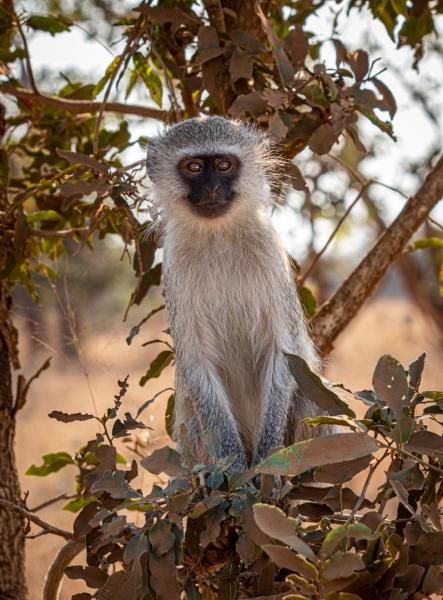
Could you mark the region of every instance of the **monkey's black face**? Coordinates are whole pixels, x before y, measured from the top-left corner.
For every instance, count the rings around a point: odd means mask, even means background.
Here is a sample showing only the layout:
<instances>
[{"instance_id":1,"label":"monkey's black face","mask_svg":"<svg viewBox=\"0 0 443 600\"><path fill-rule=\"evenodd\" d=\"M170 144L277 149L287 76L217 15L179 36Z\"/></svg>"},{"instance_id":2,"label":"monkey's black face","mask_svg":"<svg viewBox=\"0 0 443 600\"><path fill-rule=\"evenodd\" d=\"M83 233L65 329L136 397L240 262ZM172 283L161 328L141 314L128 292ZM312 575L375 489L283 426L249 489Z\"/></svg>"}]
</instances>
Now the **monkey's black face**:
<instances>
[{"instance_id":1,"label":"monkey's black face","mask_svg":"<svg viewBox=\"0 0 443 600\"><path fill-rule=\"evenodd\" d=\"M179 164L179 170L182 177L187 184L190 190L188 197L193 211L201 217L212 218L226 214L231 206L235 194L233 186L238 176L240 167L238 159L231 155L205 155L184 159Z\"/></svg>"}]
</instances>

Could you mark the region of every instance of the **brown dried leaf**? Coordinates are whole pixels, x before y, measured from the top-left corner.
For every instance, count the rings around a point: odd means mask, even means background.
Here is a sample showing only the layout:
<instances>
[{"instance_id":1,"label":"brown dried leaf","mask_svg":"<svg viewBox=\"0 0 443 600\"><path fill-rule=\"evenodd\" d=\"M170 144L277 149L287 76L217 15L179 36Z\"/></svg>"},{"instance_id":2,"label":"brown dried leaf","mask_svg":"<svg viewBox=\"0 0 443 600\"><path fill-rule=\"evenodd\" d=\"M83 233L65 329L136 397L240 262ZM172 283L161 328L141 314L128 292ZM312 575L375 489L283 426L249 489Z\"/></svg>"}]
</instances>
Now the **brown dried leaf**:
<instances>
[{"instance_id":1,"label":"brown dried leaf","mask_svg":"<svg viewBox=\"0 0 443 600\"><path fill-rule=\"evenodd\" d=\"M266 102L268 106L275 109L280 108L284 104L287 99L287 94L279 90L275 90L270 88L265 88L267 89L263 90L262 97Z\"/></svg>"},{"instance_id":2,"label":"brown dried leaf","mask_svg":"<svg viewBox=\"0 0 443 600\"><path fill-rule=\"evenodd\" d=\"M339 68L340 64L346 60L347 55L347 51L345 47L342 42L338 39L331 39L334 44L336 52L336 65L337 69Z\"/></svg>"},{"instance_id":3,"label":"brown dried leaf","mask_svg":"<svg viewBox=\"0 0 443 600\"><path fill-rule=\"evenodd\" d=\"M210 47L212 48L207 48L202 51L197 58L192 64L194 66L198 66L222 55L226 52L226 48L214 48Z\"/></svg>"},{"instance_id":4,"label":"brown dried leaf","mask_svg":"<svg viewBox=\"0 0 443 600\"><path fill-rule=\"evenodd\" d=\"M89 167L93 170L100 172L104 174L108 174L108 167L94 158L90 156L81 153L66 151L57 148L56 151L59 156L66 159L70 164L81 164Z\"/></svg>"},{"instance_id":5,"label":"brown dried leaf","mask_svg":"<svg viewBox=\"0 0 443 600\"><path fill-rule=\"evenodd\" d=\"M333 510L326 504L320 504L308 502L304 502L297 506L298 513L314 521L318 521L324 518L326 518L334 514L334 510Z\"/></svg>"},{"instance_id":6,"label":"brown dried leaf","mask_svg":"<svg viewBox=\"0 0 443 600\"><path fill-rule=\"evenodd\" d=\"M314 477L317 482L336 484L344 483L350 480L358 473L366 469L369 465L372 459L371 455L348 461L344 461L340 463L320 466L315 472Z\"/></svg>"},{"instance_id":7,"label":"brown dried leaf","mask_svg":"<svg viewBox=\"0 0 443 600\"><path fill-rule=\"evenodd\" d=\"M265 45L257 38L250 34L244 31L233 31L229 34L232 41L238 46L243 49L249 50L254 54L258 54L264 52L269 52L269 48Z\"/></svg>"},{"instance_id":8,"label":"brown dried leaf","mask_svg":"<svg viewBox=\"0 0 443 600\"><path fill-rule=\"evenodd\" d=\"M250 539L257 545L261 547L266 544L269 544L271 540L269 538L256 524L253 513L253 509L248 499L248 502L241 496L235 495L232 500L232 504L233 506L231 510L236 515L242 517L242 528Z\"/></svg>"},{"instance_id":9,"label":"brown dried leaf","mask_svg":"<svg viewBox=\"0 0 443 600\"><path fill-rule=\"evenodd\" d=\"M222 502L207 511L204 516L204 521L207 528L202 533L200 539L200 543L203 548L206 548L210 543L214 542L220 533L220 523L226 516L225 510L230 504L224 500Z\"/></svg>"},{"instance_id":10,"label":"brown dried leaf","mask_svg":"<svg viewBox=\"0 0 443 600\"><path fill-rule=\"evenodd\" d=\"M282 546L264 545L262 548L275 564L280 567L294 571L309 581L316 581L318 578L318 571L313 565L299 557L291 550Z\"/></svg>"},{"instance_id":11,"label":"brown dried leaf","mask_svg":"<svg viewBox=\"0 0 443 600\"><path fill-rule=\"evenodd\" d=\"M98 502L91 502L84 507L77 516L73 524L73 533L74 540L79 540L92 531L93 528L90 524L91 519L93 518L98 511Z\"/></svg>"},{"instance_id":12,"label":"brown dried leaf","mask_svg":"<svg viewBox=\"0 0 443 600\"><path fill-rule=\"evenodd\" d=\"M380 358L375 370L372 381L374 390L378 397L388 405L393 411L396 416L402 414L405 403L404 399L408 391L408 384L404 368L397 360L390 355L386 354Z\"/></svg>"},{"instance_id":13,"label":"brown dried leaf","mask_svg":"<svg viewBox=\"0 0 443 600\"><path fill-rule=\"evenodd\" d=\"M254 6L254 10L261 20L262 27L273 47L273 55L280 73L283 82L287 83L291 83L294 77L294 69L282 47L282 42L278 37L270 20L266 18L261 8L258 0L257 1Z\"/></svg>"},{"instance_id":14,"label":"brown dried leaf","mask_svg":"<svg viewBox=\"0 0 443 600\"><path fill-rule=\"evenodd\" d=\"M431 565L428 570L425 576L423 583L423 592L426 596L430 596L432 594L438 594L442 592L443 588L443 565Z\"/></svg>"},{"instance_id":15,"label":"brown dried leaf","mask_svg":"<svg viewBox=\"0 0 443 600\"><path fill-rule=\"evenodd\" d=\"M258 90L245 95L241 95L236 98L229 110L230 115L234 118L240 117L246 111L256 117L260 115L263 108L267 105L266 101L262 98L262 94Z\"/></svg>"},{"instance_id":16,"label":"brown dried leaf","mask_svg":"<svg viewBox=\"0 0 443 600\"><path fill-rule=\"evenodd\" d=\"M181 595L181 591L178 584L177 569L174 563L174 551L173 549L159 557L154 554L150 553L149 558L150 584L156 593L156 600L180 600Z\"/></svg>"},{"instance_id":17,"label":"brown dried leaf","mask_svg":"<svg viewBox=\"0 0 443 600\"><path fill-rule=\"evenodd\" d=\"M316 129L309 143L310 149L315 153L319 155L323 155L329 153L335 143L337 143L339 135L333 128L329 123L325 123Z\"/></svg>"},{"instance_id":18,"label":"brown dried leaf","mask_svg":"<svg viewBox=\"0 0 443 600\"><path fill-rule=\"evenodd\" d=\"M353 574L355 571L364 570L365 565L360 557L354 553L350 552L346 552L344 553L338 552L325 562L325 577L328 579L333 579L346 578Z\"/></svg>"},{"instance_id":19,"label":"brown dried leaf","mask_svg":"<svg viewBox=\"0 0 443 600\"><path fill-rule=\"evenodd\" d=\"M390 115L391 119L395 116L397 109L396 102L394 97L392 93L386 85L381 81L373 77L371 80L377 88L382 95L385 103Z\"/></svg>"},{"instance_id":20,"label":"brown dried leaf","mask_svg":"<svg viewBox=\"0 0 443 600\"><path fill-rule=\"evenodd\" d=\"M173 477L184 474L185 470L181 464L181 455L167 446L160 449L155 450L151 455L141 460L140 465L154 475L158 475L161 473L165 473L170 476Z\"/></svg>"},{"instance_id":21,"label":"brown dried leaf","mask_svg":"<svg viewBox=\"0 0 443 600\"><path fill-rule=\"evenodd\" d=\"M284 123L278 111L276 111L273 116L269 123L269 130L272 135L278 140L285 138L287 133L288 133L289 129Z\"/></svg>"},{"instance_id":22,"label":"brown dried leaf","mask_svg":"<svg viewBox=\"0 0 443 600\"><path fill-rule=\"evenodd\" d=\"M348 54L348 62L351 68L355 75L357 81L361 81L365 76L368 72L369 68L369 56L367 52L363 50L356 50Z\"/></svg>"},{"instance_id":23,"label":"brown dried leaf","mask_svg":"<svg viewBox=\"0 0 443 600\"><path fill-rule=\"evenodd\" d=\"M287 517L283 511L276 507L269 506L264 504L255 504L253 507L255 521L262 531L272 538L280 541L289 546L295 551L302 554L314 562L316 561L316 556L307 543L302 540L296 533L296 529L299 524L297 520Z\"/></svg>"},{"instance_id":24,"label":"brown dried leaf","mask_svg":"<svg viewBox=\"0 0 443 600\"><path fill-rule=\"evenodd\" d=\"M118 536L123 529L127 527L127 517L122 515L115 518L111 521L103 525L102 532L102 542L107 542Z\"/></svg>"},{"instance_id":25,"label":"brown dried leaf","mask_svg":"<svg viewBox=\"0 0 443 600\"><path fill-rule=\"evenodd\" d=\"M103 586L99 593L98 600L121 600L122 596L122 591L124 587L128 580L128 574L124 571L117 571L112 573L106 582Z\"/></svg>"},{"instance_id":26,"label":"brown dried leaf","mask_svg":"<svg viewBox=\"0 0 443 600\"><path fill-rule=\"evenodd\" d=\"M413 594L417 588L419 584L425 569L425 567L414 564L409 564L407 571L403 576L399 577L396 583L400 589L408 594L408 596Z\"/></svg>"},{"instance_id":27,"label":"brown dried leaf","mask_svg":"<svg viewBox=\"0 0 443 600\"><path fill-rule=\"evenodd\" d=\"M308 36L303 31L301 25L296 24L294 29L291 29L284 41L284 46L285 50L289 51L291 55L291 61L294 67L299 67L301 63L303 63L309 51L309 47Z\"/></svg>"},{"instance_id":28,"label":"brown dried leaf","mask_svg":"<svg viewBox=\"0 0 443 600\"><path fill-rule=\"evenodd\" d=\"M254 555L255 545L253 541L248 537L244 531L240 531L238 534L238 539L236 543L236 550L242 561L247 567L251 565L254 559Z\"/></svg>"},{"instance_id":29,"label":"brown dried leaf","mask_svg":"<svg viewBox=\"0 0 443 600\"><path fill-rule=\"evenodd\" d=\"M66 423L70 423L76 421L84 421L89 420L94 418L94 416L90 414L85 414L79 413L69 414L58 411L52 411L48 416L62 422Z\"/></svg>"},{"instance_id":30,"label":"brown dried leaf","mask_svg":"<svg viewBox=\"0 0 443 600\"><path fill-rule=\"evenodd\" d=\"M241 50L237 48L234 52L231 58L230 63L230 74L233 81L237 81L239 78L243 78L248 79L252 76L253 68L252 53L248 50Z\"/></svg>"},{"instance_id":31,"label":"brown dried leaf","mask_svg":"<svg viewBox=\"0 0 443 600\"><path fill-rule=\"evenodd\" d=\"M440 456L443 452L443 437L433 432L423 430L412 434L408 442L404 447L405 450L410 453L414 452L422 455L431 456Z\"/></svg>"},{"instance_id":32,"label":"brown dried leaf","mask_svg":"<svg viewBox=\"0 0 443 600\"><path fill-rule=\"evenodd\" d=\"M198 31L198 47L202 49L219 48L219 38L215 28L211 26L201 26Z\"/></svg>"},{"instance_id":33,"label":"brown dried leaf","mask_svg":"<svg viewBox=\"0 0 443 600\"><path fill-rule=\"evenodd\" d=\"M152 546L152 552L159 557L167 553L173 548L175 541L175 537L173 533L171 533L171 523L165 520L159 519L152 527L149 533L149 540Z\"/></svg>"},{"instance_id":34,"label":"brown dried leaf","mask_svg":"<svg viewBox=\"0 0 443 600\"><path fill-rule=\"evenodd\" d=\"M81 566L69 566L64 569L64 573L68 578L73 580L77 579L81 579L85 581L86 585L91 588L101 588L106 582L109 576L104 571L96 567L88 566L85 567Z\"/></svg>"},{"instance_id":35,"label":"brown dried leaf","mask_svg":"<svg viewBox=\"0 0 443 600\"><path fill-rule=\"evenodd\" d=\"M93 483L90 489L91 493L108 492L114 499L136 498L140 498L139 494L129 487L128 483L125 479L125 471L117 471L113 474L109 471L105 471L104 475L97 481Z\"/></svg>"},{"instance_id":36,"label":"brown dried leaf","mask_svg":"<svg viewBox=\"0 0 443 600\"><path fill-rule=\"evenodd\" d=\"M65 183L60 186L60 190L65 198L69 198L74 195L78 195L85 196L89 195L97 191L98 185L96 182L86 181L81 180L74 183ZM67 209L62 206L62 211Z\"/></svg>"},{"instance_id":37,"label":"brown dried leaf","mask_svg":"<svg viewBox=\"0 0 443 600\"><path fill-rule=\"evenodd\" d=\"M443 532L439 531L438 532L431 531L422 533L417 543L417 544L410 546L409 553L409 560L410 564L416 564L427 568L433 565L441 565L443 562Z\"/></svg>"}]
</instances>

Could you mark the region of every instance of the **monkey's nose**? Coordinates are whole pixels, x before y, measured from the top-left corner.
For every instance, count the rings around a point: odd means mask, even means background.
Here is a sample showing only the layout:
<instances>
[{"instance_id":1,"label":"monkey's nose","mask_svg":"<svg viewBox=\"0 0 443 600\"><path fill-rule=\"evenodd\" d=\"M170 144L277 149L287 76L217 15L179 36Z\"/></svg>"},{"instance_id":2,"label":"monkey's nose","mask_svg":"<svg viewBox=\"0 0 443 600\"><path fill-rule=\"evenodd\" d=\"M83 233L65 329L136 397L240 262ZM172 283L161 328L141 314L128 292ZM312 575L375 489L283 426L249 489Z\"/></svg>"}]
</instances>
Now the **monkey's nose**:
<instances>
[{"instance_id":1,"label":"monkey's nose","mask_svg":"<svg viewBox=\"0 0 443 600\"><path fill-rule=\"evenodd\" d=\"M204 186L205 191L212 196L214 196L219 189L219 185L214 186L216 187L212 187Z\"/></svg>"}]
</instances>

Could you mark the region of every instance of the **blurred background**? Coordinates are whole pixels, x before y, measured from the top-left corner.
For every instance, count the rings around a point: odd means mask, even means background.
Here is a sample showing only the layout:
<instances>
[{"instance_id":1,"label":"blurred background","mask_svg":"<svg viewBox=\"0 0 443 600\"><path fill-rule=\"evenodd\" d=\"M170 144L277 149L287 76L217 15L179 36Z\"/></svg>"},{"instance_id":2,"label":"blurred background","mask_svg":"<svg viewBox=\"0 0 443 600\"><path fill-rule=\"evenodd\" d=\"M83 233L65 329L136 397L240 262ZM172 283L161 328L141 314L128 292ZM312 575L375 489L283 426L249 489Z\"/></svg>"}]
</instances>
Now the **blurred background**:
<instances>
[{"instance_id":1,"label":"blurred background","mask_svg":"<svg viewBox=\"0 0 443 600\"><path fill-rule=\"evenodd\" d=\"M157 338L167 340L165 316L162 310L143 326L129 346L125 341L132 327L162 303L161 289L155 286L141 305L132 308L125 323L123 317L137 278L117 236L107 236L105 240L96 240L94 253L84 247L78 254L76 242L67 245L68 251L59 264L59 280L52 286L42 277L38 280L40 304L36 306L21 287L14 290L14 323L19 330L20 356L24 374L29 377L51 356L51 367L33 383L25 409L19 413L16 450L23 491L29 491L28 506L32 508L62 493L73 494L75 469L69 466L43 480L23 474L40 455L61 451L72 454L96 433L92 421L73 425L60 423L46 417L50 411L103 413L118 392L117 380L129 375L129 389L123 404L133 415L144 402L172 384L173 369L169 366L158 379L150 380L144 388L138 382L163 347L162 343L141 347L144 342ZM364 8L346 17L346 8L327 2L307 23L311 44L329 39L337 30L349 50L365 48L385 71L380 77L393 92L399 107L393 122L397 143L382 135L366 119L358 124L360 137L367 150L366 155L343 141L332 149L338 160L328 156L319 158L307 148L295 159L310 187L310 197L292 190L285 206L275 212L273 219L290 255L306 270L329 237L342 216L359 192L358 178L375 178L389 187L373 184L346 220L333 242L312 272L307 283L320 306L350 272L405 204L405 196L413 194L442 149L443 81L443 40L435 35L427 38L425 56L414 70L414 54L408 46L397 49L380 23L374 21ZM442 249L437 247L405 254L390 269L381 286L342 335L325 363L325 376L332 381L340 381L353 391L371 387L372 374L379 356L390 353L405 366L425 350L428 354L422 389L443 389L443 299L440 292L439 275L443 258ZM22 9L42 14L61 13L77 21L79 26L52 38L35 30L27 33L34 72L40 90L55 94L63 80L91 82L104 71L120 48L121 27L110 26L136 4L136 0L30 0L19 3ZM44 575L62 539L49 536L29 541L27 551L31 600L40 598ZM170 443L164 425L167 391L145 411L143 421L154 429L142 439L149 451ZM154 121L127 116L133 146L123 152L120 160L127 165L143 158L143 151L137 140L152 134L160 125ZM62 500L38 512L43 520L70 530L75 514L60 510L67 500ZM417 237L443 237L443 206L438 205ZM336 55L332 41L322 45L320 57L327 65L335 65ZM135 86L129 101L136 103L152 103L144 88ZM66 600L75 592L83 590L82 583L68 581L63 587L61 599ZM147 473L139 475L138 486L148 493L153 480ZM131 448L121 444L120 451L129 463L133 459ZM361 416L365 410L350 397L351 406ZM17 78L25 78L25 71L17 61ZM439 31L443 34L443 17L436 20ZM351 166L355 174L341 165L341 159ZM112 127L112 116L106 116L107 127Z\"/></svg>"}]
</instances>

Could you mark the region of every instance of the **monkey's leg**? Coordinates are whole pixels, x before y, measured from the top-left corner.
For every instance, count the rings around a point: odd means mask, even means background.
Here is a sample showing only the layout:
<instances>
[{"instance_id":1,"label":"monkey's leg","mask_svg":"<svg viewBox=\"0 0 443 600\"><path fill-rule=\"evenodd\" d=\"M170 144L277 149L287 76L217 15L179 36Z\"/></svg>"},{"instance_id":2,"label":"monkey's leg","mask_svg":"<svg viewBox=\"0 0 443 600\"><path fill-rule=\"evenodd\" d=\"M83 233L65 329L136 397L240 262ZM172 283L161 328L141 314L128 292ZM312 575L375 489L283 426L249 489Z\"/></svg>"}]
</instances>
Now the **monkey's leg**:
<instances>
[{"instance_id":1,"label":"monkey's leg","mask_svg":"<svg viewBox=\"0 0 443 600\"><path fill-rule=\"evenodd\" d=\"M243 444L240 437L235 420L230 407L228 399L221 384L215 376L202 375L201 370L198 379L194 377L185 378L188 397L192 399L193 411L197 419L198 424L192 419L194 425L189 433L191 444L196 448L201 447L201 434L205 431L219 429L221 441L221 457L236 455L236 459L230 468L231 470L246 471L249 467ZM197 449L196 455L200 454Z\"/></svg>"},{"instance_id":2,"label":"monkey's leg","mask_svg":"<svg viewBox=\"0 0 443 600\"><path fill-rule=\"evenodd\" d=\"M262 400L262 405L263 409L261 421L261 425L257 448L252 464L255 465L259 463L261 459L266 458L271 448L283 445L294 390L294 386L287 367L281 360L280 362L280 368L272 375L272 379L265 396Z\"/></svg>"}]
</instances>

